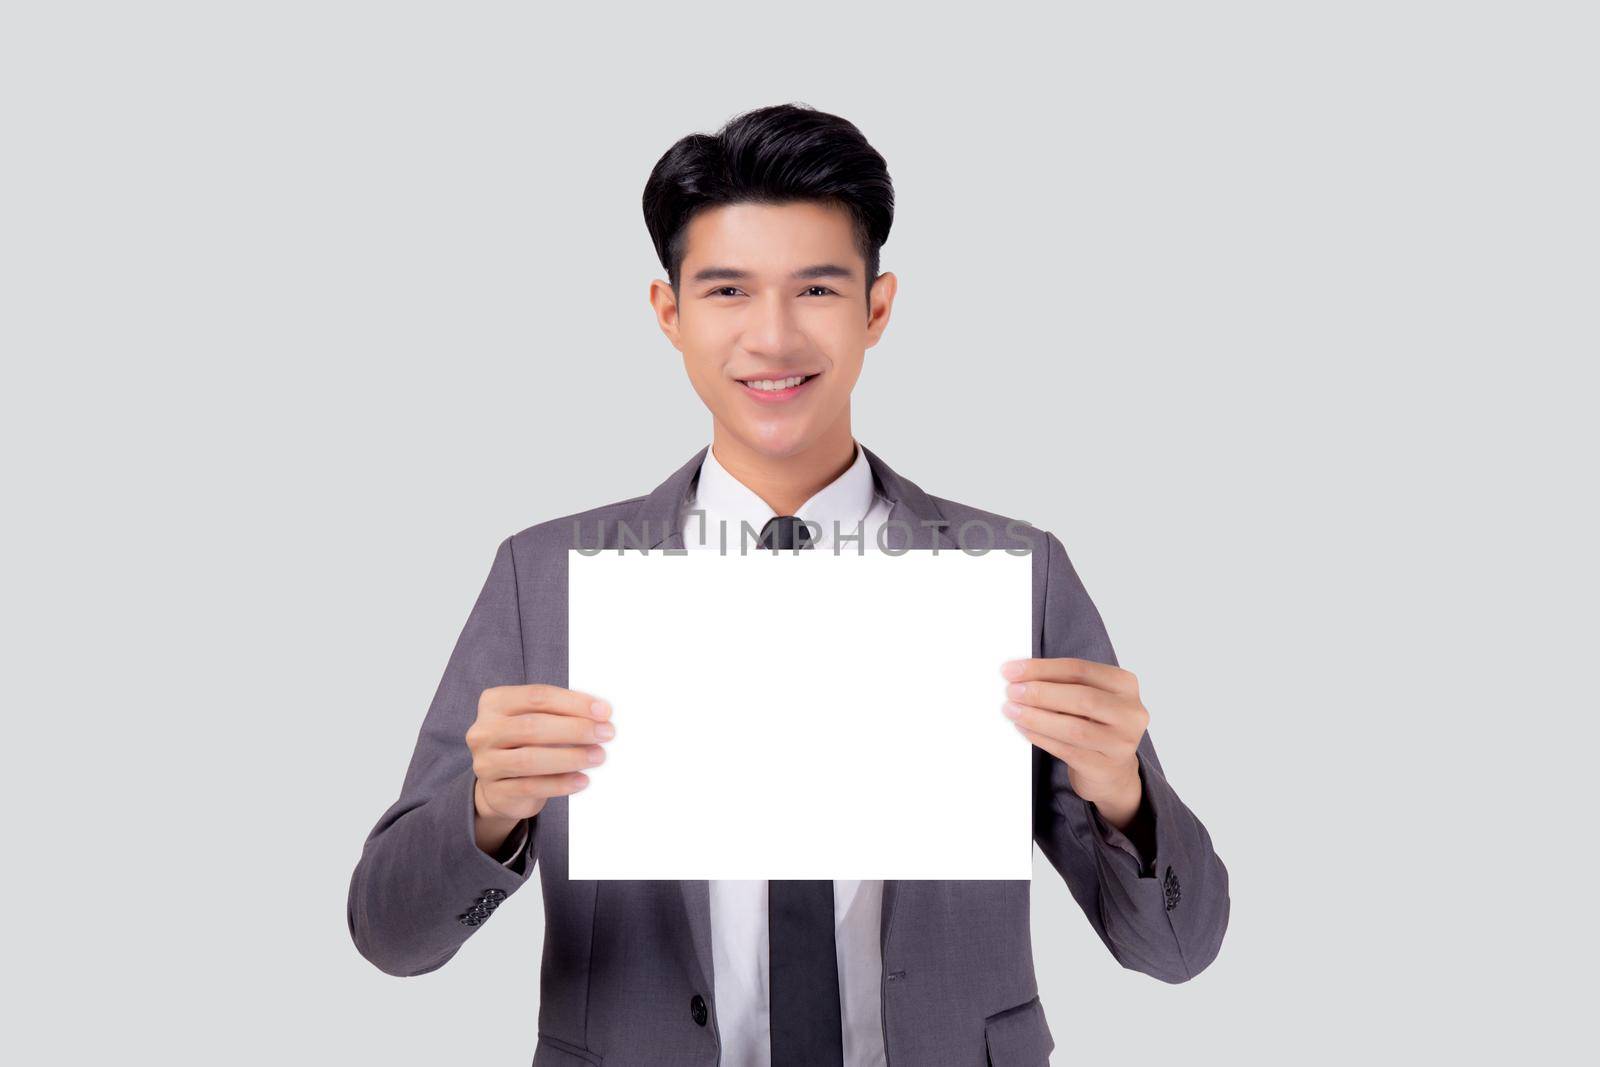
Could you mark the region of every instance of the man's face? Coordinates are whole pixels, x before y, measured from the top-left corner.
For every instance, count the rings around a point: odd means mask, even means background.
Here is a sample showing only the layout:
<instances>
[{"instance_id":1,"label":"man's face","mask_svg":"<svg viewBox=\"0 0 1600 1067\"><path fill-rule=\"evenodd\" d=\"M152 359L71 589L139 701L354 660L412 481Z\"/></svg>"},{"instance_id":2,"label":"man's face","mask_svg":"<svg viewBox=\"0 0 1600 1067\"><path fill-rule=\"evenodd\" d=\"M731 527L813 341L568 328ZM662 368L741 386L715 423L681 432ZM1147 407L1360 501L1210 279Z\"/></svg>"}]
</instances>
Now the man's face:
<instances>
[{"instance_id":1,"label":"man's face","mask_svg":"<svg viewBox=\"0 0 1600 1067\"><path fill-rule=\"evenodd\" d=\"M865 350L877 342L888 320L896 283L892 274L881 274L874 285L870 309L865 290L865 263L855 243L848 211L810 201L778 205L741 203L700 210L688 224L678 299L664 281L652 282L651 299L662 329L682 355L693 387L711 412L721 433L731 434L745 448L773 459L794 456L831 437L849 436L849 398L863 365Z\"/></svg>"}]
</instances>

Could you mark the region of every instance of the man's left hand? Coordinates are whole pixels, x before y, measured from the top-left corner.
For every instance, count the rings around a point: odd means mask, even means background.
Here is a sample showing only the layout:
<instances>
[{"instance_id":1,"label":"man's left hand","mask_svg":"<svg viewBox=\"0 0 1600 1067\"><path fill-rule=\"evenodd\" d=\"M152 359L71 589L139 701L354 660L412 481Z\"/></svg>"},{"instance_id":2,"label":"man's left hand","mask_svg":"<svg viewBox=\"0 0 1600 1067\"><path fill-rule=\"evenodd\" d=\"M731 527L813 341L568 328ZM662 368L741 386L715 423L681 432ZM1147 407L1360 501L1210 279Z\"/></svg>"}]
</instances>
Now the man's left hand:
<instances>
[{"instance_id":1,"label":"man's left hand","mask_svg":"<svg viewBox=\"0 0 1600 1067\"><path fill-rule=\"evenodd\" d=\"M1137 680L1131 672L1118 667L1076 658L1034 658L1007 662L1001 671L1009 681L1003 710L1025 737L1066 764L1070 785L1079 796L1093 804L1108 824L1125 831L1139 810L1143 790L1136 750L1150 719L1139 695Z\"/></svg>"}]
</instances>

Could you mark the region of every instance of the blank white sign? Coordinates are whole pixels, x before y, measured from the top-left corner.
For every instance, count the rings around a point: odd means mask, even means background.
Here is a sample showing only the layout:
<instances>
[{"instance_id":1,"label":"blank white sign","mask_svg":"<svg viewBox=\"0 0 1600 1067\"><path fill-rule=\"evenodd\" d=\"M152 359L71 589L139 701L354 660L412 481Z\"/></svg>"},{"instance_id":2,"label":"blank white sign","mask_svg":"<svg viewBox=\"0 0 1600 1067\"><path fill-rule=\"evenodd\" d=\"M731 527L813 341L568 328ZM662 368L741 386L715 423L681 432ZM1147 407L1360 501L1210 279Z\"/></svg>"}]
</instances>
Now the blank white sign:
<instances>
[{"instance_id":1,"label":"blank white sign","mask_svg":"<svg viewBox=\"0 0 1600 1067\"><path fill-rule=\"evenodd\" d=\"M676 555L635 550L569 554L569 687L611 701L617 734L587 788L569 799L569 876L576 879L1028 879L1032 872L1030 744L1004 715L1003 661L1031 656L1031 556L913 549L896 555L869 549L861 553L822 551L734 554L695 549Z\"/></svg>"}]
</instances>

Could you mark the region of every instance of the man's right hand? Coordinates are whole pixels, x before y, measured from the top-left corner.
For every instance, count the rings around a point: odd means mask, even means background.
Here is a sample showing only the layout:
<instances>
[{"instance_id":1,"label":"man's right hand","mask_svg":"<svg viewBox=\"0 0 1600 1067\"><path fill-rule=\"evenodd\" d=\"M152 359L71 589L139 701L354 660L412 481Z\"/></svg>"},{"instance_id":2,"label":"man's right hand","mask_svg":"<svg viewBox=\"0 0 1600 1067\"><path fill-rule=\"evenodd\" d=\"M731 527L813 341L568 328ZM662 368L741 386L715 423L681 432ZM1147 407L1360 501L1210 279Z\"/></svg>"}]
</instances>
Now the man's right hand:
<instances>
[{"instance_id":1,"label":"man's right hand","mask_svg":"<svg viewBox=\"0 0 1600 1067\"><path fill-rule=\"evenodd\" d=\"M477 719L465 734L477 780L474 791L478 844L487 852L494 852L521 820L538 815L550 797L571 794L585 787L590 779L579 770L604 761L603 742L614 737L610 705L590 695L545 684L485 688L480 697Z\"/></svg>"}]
</instances>

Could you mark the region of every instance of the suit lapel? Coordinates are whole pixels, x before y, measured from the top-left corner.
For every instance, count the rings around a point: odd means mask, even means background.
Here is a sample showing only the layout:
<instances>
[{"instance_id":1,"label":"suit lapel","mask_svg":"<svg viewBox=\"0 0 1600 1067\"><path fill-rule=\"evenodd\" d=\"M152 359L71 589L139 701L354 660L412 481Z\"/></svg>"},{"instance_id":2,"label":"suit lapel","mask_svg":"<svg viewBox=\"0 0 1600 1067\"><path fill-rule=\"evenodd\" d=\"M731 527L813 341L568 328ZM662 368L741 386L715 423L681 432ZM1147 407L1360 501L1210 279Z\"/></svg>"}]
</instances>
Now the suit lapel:
<instances>
[{"instance_id":1,"label":"suit lapel","mask_svg":"<svg viewBox=\"0 0 1600 1067\"><path fill-rule=\"evenodd\" d=\"M957 549L957 544L936 504L919 486L899 475L863 444L878 489L891 504L882 540L885 548L896 551L907 549ZM645 545L651 549L683 549L682 525L688 497L710 445L703 447L656 488L640 500L627 522L629 532L607 539L610 547ZM679 881L692 940L705 987L712 988L713 970L708 880ZM886 951L893 913L898 895L898 881L884 880L879 946Z\"/></svg>"},{"instance_id":2,"label":"suit lapel","mask_svg":"<svg viewBox=\"0 0 1600 1067\"><path fill-rule=\"evenodd\" d=\"M941 550L959 548L944 518L931 498L919 487L896 473L874 453L862 445L882 494L892 502L882 539L886 548L897 550L908 548L927 550L936 546ZM884 880L880 927L880 950L886 955L894 910L899 896L899 880Z\"/></svg>"}]
</instances>

